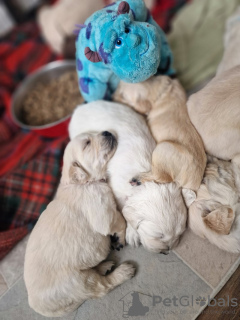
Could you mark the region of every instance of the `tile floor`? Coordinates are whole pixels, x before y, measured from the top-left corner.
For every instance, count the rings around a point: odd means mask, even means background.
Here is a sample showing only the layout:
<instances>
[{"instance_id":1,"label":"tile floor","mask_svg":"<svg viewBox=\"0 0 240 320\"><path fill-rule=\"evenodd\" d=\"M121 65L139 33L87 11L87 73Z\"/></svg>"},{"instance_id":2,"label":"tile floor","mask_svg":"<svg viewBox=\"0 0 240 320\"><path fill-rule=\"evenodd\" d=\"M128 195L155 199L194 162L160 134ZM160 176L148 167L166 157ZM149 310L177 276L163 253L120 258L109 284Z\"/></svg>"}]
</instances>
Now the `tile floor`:
<instances>
[{"instance_id":1,"label":"tile floor","mask_svg":"<svg viewBox=\"0 0 240 320\"><path fill-rule=\"evenodd\" d=\"M137 267L137 273L135 277L114 290L102 299L87 301L74 313L61 319L107 320L127 318L137 320L154 320L158 319L175 320L186 320L195 319L197 315L206 304L204 300L214 296L222 287L240 263L240 256L226 253L211 245L208 241L200 239L189 231L187 231L177 249L166 256L157 254L151 254L142 248L134 249L127 246L120 252L113 252L110 258L119 263L123 261L132 261ZM25 237L0 263L0 320L38 320L46 318L35 313L28 305L27 294L23 279L23 266L25 249L28 237ZM134 298L141 302L142 310L130 311Z\"/></svg>"}]
</instances>

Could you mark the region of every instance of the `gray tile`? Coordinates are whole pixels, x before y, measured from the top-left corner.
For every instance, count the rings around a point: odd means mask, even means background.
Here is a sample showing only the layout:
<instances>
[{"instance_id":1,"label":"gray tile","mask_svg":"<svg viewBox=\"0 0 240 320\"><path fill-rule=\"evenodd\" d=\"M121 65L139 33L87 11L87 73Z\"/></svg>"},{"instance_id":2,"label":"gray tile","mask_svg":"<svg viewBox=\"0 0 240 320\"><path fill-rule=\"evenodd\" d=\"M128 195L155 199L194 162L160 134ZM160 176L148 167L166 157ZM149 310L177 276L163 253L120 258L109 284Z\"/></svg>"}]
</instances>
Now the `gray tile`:
<instances>
[{"instance_id":1,"label":"gray tile","mask_svg":"<svg viewBox=\"0 0 240 320\"><path fill-rule=\"evenodd\" d=\"M239 259L240 255L226 252L211 244L207 239L203 239L199 237L189 230L187 230L184 234L177 248L174 250L179 257L185 262L208 283L214 288L218 287L224 277L228 274L232 267Z\"/></svg>"},{"instance_id":2,"label":"gray tile","mask_svg":"<svg viewBox=\"0 0 240 320\"><path fill-rule=\"evenodd\" d=\"M167 256L156 254L151 254L142 248L134 249L127 247L122 252L116 252L113 256L113 261L133 261L137 265L138 271L136 276L115 289L102 299L87 301L79 308L75 320L103 320L122 319L127 316L129 309L133 303L133 299L135 299L134 305L132 309L135 314L137 320L154 320L159 319L176 320L186 320L193 319L200 307L195 300L200 296L207 298L213 290L189 268L172 252ZM177 299L174 306L172 301L169 306L164 306L162 301L153 306L153 296L160 296L156 300L176 297ZM180 306L179 298L186 296L181 300L182 304L191 304L188 306ZM138 298L144 306L148 308L140 308ZM143 312L144 316L137 316L136 312ZM168 304L168 299L164 304Z\"/></svg>"},{"instance_id":3,"label":"gray tile","mask_svg":"<svg viewBox=\"0 0 240 320\"><path fill-rule=\"evenodd\" d=\"M0 272L0 296L2 296L8 289L8 287L2 275L1 274Z\"/></svg>"},{"instance_id":4,"label":"gray tile","mask_svg":"<svg viewBox=\"0 0 240 320\"><path fill-rule=\"evenodd\" d=\"M72 320L75 318L76 312L72 313L67 316L59 318L47 318L38 314L31 309L28 304L27 293L25 285L22 276L15 284L0 300L0 319L3 320L45 320L47 319Z\"/></svg>"},{"instance_id":5,"label":"gray tile","mask_svg":"<svg viewBox=\"0 0 240 320\"><path fill-rule=\"evenodd\" d=\"M16 282L23 273L24 261L25 252L28 239L29 235L28 235L16 245L13 249L0 263L0 272L4 278L9 288Z\"/></svg>"}]
</instances>

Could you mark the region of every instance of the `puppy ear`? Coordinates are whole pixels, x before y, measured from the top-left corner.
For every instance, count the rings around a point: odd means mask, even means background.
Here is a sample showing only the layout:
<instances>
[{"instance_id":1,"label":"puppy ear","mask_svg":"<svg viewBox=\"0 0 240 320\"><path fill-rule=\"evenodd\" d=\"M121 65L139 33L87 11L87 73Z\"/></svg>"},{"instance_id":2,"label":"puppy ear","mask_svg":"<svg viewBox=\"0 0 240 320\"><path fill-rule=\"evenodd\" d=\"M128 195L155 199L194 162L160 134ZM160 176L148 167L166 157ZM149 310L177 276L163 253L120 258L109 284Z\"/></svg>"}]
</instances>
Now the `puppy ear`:
<instances>
[{"instance_id":1,"label":"puppy ear","mask_svg":"<svg viewBox=\"0 0 240 320\"><path fill-rule=\"evenodd\" d=\"M193 202L194 202L196 198L196 194L193 190L184 188L182 188L182 195L184 199L185 203L188 209L190 207Z\"/></svg>"},{"instance_id":2,"label":"puppy ear","mask_svg":"<svg viewBox=\"0 0 240 320\"><path fill-rule=\"evenodd\" d=\"M73 183L84 183L88 181L89 175L84 170L78 162L73 162L71 166L70 167L69 172L70 182Z\"/></svg>"},{"instance_id":3,"label":"puppy ear","mask_svg":"<svg viewBox=\"0 0 240 320\"><path fill-rule=\"evenodd\" d=\"M139 97L138 98L136 103L138 104L134 107L138 112L139 112L143 114L145 114L149 113L152 108L152 106L149 100L143 99Z\"/></svg>"},{"instance_id":4,"label":"puppy ear","mask_svg":"<svg viewBox=\"0 0 240 320\"><path fill-rule=\"evenodd\" d=\"M233 222L235 218L235 214L232 209L231 207L225 206L221 206L221 207L211 212L204 217L203 216L203 220L207 227L216 232L223 235L228 235L230 232Z\"/></svg>"}]
</instances>

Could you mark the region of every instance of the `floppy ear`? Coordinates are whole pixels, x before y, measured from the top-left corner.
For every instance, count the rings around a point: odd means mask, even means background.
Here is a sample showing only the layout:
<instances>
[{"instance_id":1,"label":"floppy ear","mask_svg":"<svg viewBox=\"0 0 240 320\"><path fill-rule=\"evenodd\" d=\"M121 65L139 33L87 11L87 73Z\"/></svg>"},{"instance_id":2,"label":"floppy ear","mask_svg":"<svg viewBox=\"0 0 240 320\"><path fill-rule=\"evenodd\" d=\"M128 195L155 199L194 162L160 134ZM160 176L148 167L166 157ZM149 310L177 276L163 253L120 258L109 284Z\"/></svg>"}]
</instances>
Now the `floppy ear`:
<instances>
[{"instance_id":1,"label":"floppy ear","mask_svg":"<svg viewBox=\"0 0 240 320\"><path fill-rule=\"evenodd\" d=\"M195 201L196 197L196 193L192 190L190 189L182 188L182 195L184 199L185 205L186 203L187 208L189 208L191 204Z\"/></svg>"},{"instance_id":2,"label":"floppy ear","mask_svg":"<svg viewBox=\"0 0 240 320\"><path fill-rule=\"evenodd\" d=\"M149 113L149 112L152 108L152 106L149 100L143 99L139 97L138 96L137 102L137 106L133 108L135 109L139 112L143 114L145 114Z\"/></svg>"},{"instance_id":3,"label":"floppy ear","mask_svg":"<svg viewBox=\"0 0 240 320\"><path fill-rule=\"evenodd\" d=\"M211 212L204 217L203 216L203 220L207 227L216 232L223 235L228 235L230 232L233 222L235 218L235 214L232 209L231 207L225 206L221 206L221 207Z\"/></svg>"},{"instance_id":4,"label":"floppy ear","mask_svg":"<svg viewBox=\"0 0 240 320\"><path fill-rule=\"evenodd\" d=\"M88 175L81 166L78 162L73 162L71 166L70 167L69 172L70 182L73 183L83 183L87 182L87 181L89 177Z\"/></svg>"}]
</instances>

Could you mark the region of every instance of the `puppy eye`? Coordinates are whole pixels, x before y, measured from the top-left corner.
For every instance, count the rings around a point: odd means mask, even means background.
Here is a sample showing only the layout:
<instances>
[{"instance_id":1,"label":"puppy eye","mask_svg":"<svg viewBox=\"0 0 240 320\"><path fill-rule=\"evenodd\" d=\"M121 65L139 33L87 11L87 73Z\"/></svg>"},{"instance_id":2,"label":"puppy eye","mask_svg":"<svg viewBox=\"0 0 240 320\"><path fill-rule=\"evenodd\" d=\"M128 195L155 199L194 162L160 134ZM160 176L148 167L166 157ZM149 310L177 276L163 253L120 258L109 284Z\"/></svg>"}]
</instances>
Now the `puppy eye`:
<instances>
[{"instance_id":1,"label":"puppy eye","mask_svg":"<svg viewBox=\"0 0 240 320\"><path fill-rule=\"evenodd\" d=\"M130 31L130 30L127 26L125 29L125 33L129 33Z\"/></svg>"},{"instance_id":2,"label":"puppy eye","mask_svg":"<svg viewBox=\"0 0 240 320\"><path fill-rule=\"evenodd\" d=\"M84 150L85 150L86 147L91 144L91 141L89 140L87 140L84 145L83 151Z\"/></svg>"}]
</instances>

